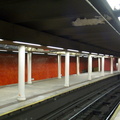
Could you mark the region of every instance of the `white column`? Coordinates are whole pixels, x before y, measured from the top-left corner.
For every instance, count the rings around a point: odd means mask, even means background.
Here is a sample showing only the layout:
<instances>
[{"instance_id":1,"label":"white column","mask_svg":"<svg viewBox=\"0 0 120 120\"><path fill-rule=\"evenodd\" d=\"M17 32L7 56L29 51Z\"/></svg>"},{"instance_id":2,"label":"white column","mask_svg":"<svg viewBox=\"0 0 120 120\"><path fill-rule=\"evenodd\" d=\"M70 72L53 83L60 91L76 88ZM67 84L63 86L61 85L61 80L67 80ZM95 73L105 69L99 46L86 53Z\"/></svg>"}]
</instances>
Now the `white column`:
<instances>
[{"instance_id":1,"label":"white column","mask_svg":"<svg viewBox=\"0 0 120 120\"><path fill-rule=\"evenodd\" d=\"M111 57L111 74L113 74L113 57Z\"/></svg>"},{"instance_id":2,"label":"white column","mask_svg":"<svg viewBox=\"0 0 120 120\"><path fill-rule=\"evenodd\" d=\"M98 72L100 72L100 58L98 58Z\"/></svg>"},{"instance_id":3,"label":"white column","mask_svg":"<svg viewBox=\"0 0 120 120\"><path fill-rule=\"evenodd\" d=\"M104 56L102 56L102 70L101 75L104 76Z\"/></svg>"},{"instance_id":4,"label":"white column","mask_svg":"<svg viewBox=\"0 0 120 120\"><path fill-rule=\"evenodd\" d=\"M27 54L27 65L28 77L28 82L27 80L28 84L32 84L32 76L31 78L32 74L31 70L32 58L32 54L33 53L29 52Z\"/></svg>"},{"instance_id":5,"label":"white column","mask_svg":"<svg viewBox=\"0 0 120 120\"><path fill-rule=\"evenodd\" d=\"M69 64L70 60L69 56L69 52L66 52L65 57L65 86L68 87L69 87Z\"/></svg>"},{"instance_id":6,"label":"white column","mask_svg":"<svg viewBox=\"0 0 120 120\"><path fill-rule=\"evenodd\" d=\"M18 60L18 100L23 101L21 100L26 100L25 93L25 46L21 46L19 47Z\"/></svg>"},{"instance_id":7,"label":"white column","mask_svg":"<svg viewBox=\"0 0 120 120\"><path fill-rule=\"evenodd\" d=\"M118 70L120 73L120 58L118 58Z\"/></svg>"},{"instance_id":8,"label":"white column","mask_svg":"<svg viewBox=\"0 0 120 120\"><path fill-rule=\"evenodd\" d=\"M58 55L58 78L61 78L61 55Z\"/></svg>"},{"instance_id":9,"label":"white column","mask_svg":"<svg viewBox=\"0 0 120 120\"><path fill-rule=\"evenodd\" d=\"M93 56L89 55L88 60L88 80L91 80L92 78L92 57Z\"/></svg>"},{"instance_id":10,"label":"white column","mask_svg":"<svg viewBox=\"0 0 120 120\"><path fill-rule=\"evenodd\" d=\"M76 61L77 65L76 63L77 67L77 75L81 74L80 73L79 68L80 70L79 58L79 56L76 56Z\"/></svg>"}]
</instances>

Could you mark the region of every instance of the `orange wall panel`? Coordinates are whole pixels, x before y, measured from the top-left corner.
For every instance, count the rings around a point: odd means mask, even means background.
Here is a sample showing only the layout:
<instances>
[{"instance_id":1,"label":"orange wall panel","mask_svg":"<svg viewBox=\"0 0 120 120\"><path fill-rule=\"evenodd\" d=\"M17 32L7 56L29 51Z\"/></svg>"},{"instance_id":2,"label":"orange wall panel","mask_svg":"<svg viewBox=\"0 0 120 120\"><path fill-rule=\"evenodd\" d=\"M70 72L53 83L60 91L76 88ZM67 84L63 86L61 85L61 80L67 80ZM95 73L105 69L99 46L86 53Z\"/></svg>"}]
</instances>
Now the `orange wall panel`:
<instances>
[{"instance_id":1,"label":"orange wall panel","mask_svg":"<svg viewBox=\"0 0 120 120\"><path fill-rule=\"evenodd\" d=\"M44 79L58 77L58 63L57 56L39 55L34 55L33 53L32 58L32 78L34 78L36 80L42 80ZM0 86L5 85L11 84L18 83L18 57L17 53L0 53ZM87 72L88 68L88 58L82 58L84 57L80 58L80 73ZM70 57L70 75L75 74L76 74L76 57ZM63 77L65 74L65 56L62 56L61 59L61 73ZM110 70L110 59L105 59L105 70ZM93 68L96 67L98 67L98 59L93 59ZM27 59L26 57L25 64L26 62L25 69L25 81L27 81ZM116 70L116 65L117 59L114 59L114 70ZM26 56L27 58L27 55Z\"/></svg>"},{"instance_id":2,"label":"orange wall panel","mask_svg":"<svg viewBox=\"0 0 120 120\"><path fill-rule=\"evenodd\" d=\"M76 57L70 57L70 75L78 73L77 72L77 71L76 68L77 70L76 65Z\"/></svg>"},{"instance_id":3,"label":"orange wall panel","mask_svg":"<svg viewBox=\"0 0 120 120\"><path fill-rule=\"evenodd\" d=\"M33 55L32 64L32 77L36 80L38 80L50 78L57 77L58 69L57 71L58 66L57 63L57 56L49 56L45 55L47 56L41 55Z\"/></svg>"},{"instance_id":4,"label":"orange wall panel","mask_svg":"<svg viewBox=\"0 0 120 120\"><path fill-rule=\"evenodd\" d=\"M18 79L18 58L17 54L7 54L3 53L3 55L1 52L0 57L0 85L4 85L16 83L18 82L17 77Z\"/></svg>"},{"instance_id":5,"label":"orange wall panel","mask_svg":"<svg viewBox=\"0 0 120 120\"><path fill-rule=\"evenodd\" d=\"M87 72L88 70L88 58L82 58L84 57L81 58L80 56L80 73Z\"/></svg>"}]
</instances>

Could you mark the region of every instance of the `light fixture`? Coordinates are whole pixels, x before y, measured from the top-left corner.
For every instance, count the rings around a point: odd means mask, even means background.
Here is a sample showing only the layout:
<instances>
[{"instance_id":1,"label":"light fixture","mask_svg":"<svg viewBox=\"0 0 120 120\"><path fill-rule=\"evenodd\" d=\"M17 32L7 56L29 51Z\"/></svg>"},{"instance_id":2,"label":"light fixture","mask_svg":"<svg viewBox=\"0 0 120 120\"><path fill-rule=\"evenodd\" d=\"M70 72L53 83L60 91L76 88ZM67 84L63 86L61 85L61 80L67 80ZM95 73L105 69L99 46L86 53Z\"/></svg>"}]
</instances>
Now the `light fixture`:
<instances>
[{"instance_id":1,"label":"light fixture","mask_svg":"<svg viewBox=\"0 0 120 120\"><path fill-rule=\"evenodd\" d=\"M120 17L118 17L119 22L120 21Z\"/></svg>"},{"instance_id":2,"label":"light fixture","mask_svg":"<svg viewBox=\"0 0 120 120\"><path fill-rule=\"evenodd\" d=\"M11 51L14 52L19 52L17 51Z\"/></svg>"},{"instance_id":3,"label":"light fixture","mask_svg":"<svg viewBox=\"0 0 120 120\"><path fill-rule=\"evenodd\" d=\"M0 39L0 41L5 41L2 39Z\"/></svg>"},{"instance_id":4,"label":"light fixture","mask_svg":"<svg viewBox=\"0 0 120 120\"><path fill-rule=\"evenodd\" d=\"M5 52L7 52L7 50L0 50L0 51Z\"/></svg>"},{"instance_id":5,"label":"light fixture","mask_svg":"<svg viewBox=\"0 0 120 120\"><path fill-rule=\"evenodd\" d=\"M78 50L68 49L66 50L74 52L80 52Z\"/></svg>"},{"instance_id":6,"label":"light fixture","mask_svg":"<svg viewBox=\"0 0 120 120\"><path fill-rule=\"evenodd\" d=\"M17 53L20 51L11 51ZM26 50L25 53L28 53Z\"/></svg>"},{"instance_id":7,"label":"light fixture","mask_svg":"<svg viewBox=\"0 0 120 120\"><path fill-rule=\"evenodd\" d=\"M75 57L75 55L70 55L71 57Z\"/></svg>"},{"instance_id":8,"label":"light fixture","mask_svg":"<svg viewBox=\"0 0 120 120\"><path fill-rule=\"evenodd\" d=\"M113 57L113 55L110 55L110 57Z\"/></svg>"},{"instance_id":9,"label":"light fixture","mask_svg":"<svg viewBox=\"0 0 120 120\"><path fill-rule=\"evenodd\" d=\"M64 48L51 46L47 46L47 48L57 49L61 50L65 49Z\"/></svg>"},{"instance_id":10,"label":"light fixture","mask_svg":"<svg viewBox=\"0 0 120 120\"><path fill-rule=\"evenodd\" d=\"M106 57L110 56L106 54L105 56L108 56Z\"/></svg>"},{"instance_id":11,"label":"light fixture","mask_svg":"<svg viewBox=\"0 0 120 120\"><path fill-rule=\"evenodd\" d=\"M58 55L53 53L52 53L48 53L48 55Z\"/></svg>"},{"instance_id":12,"label":"light fixture","mask_svg":"<svg viewBox=\"0 0 120 120\"><path fill-rule=\"evenodd\" d=\"M83 57L81 54L79 57Z\"/></svg>"},{"instance_id":13,"label":"light fixture","mask_svg":"<svg viewBox=\"0 0 120 120\"><path fill-rule=\"evenodd\" d=\"M98 55L103 56L105 54L100 54Z\"/></svg>"},{"instance_id":14,"label":"light fixture","mask_svg":"<svg viewBox=\"0 0 120 120\"><path fill-rule=\"evenodd\" d=\"M97 53L90 53L93 55L97 55Z\"/></svg>"},{"instance_id":15,"label":"light fixture","mask_svg":"<svg viewBox=\"0 0 120 120\"><path fill-rule=\"evenodd\" d=\"M34 52L32 53L35 54L44 54L46 53Z\"/></svg>"},{"instance_id":16,"label":"light fixture","mask_svg":"<svg viewBox=\"0 0 120 120\"><path fill-rule=\"evenodd\" d=\"M88 56L84 56L82 57L88 58Z\"/></svg>"},{"instance_id":17,"label":"light fixture","mask_svg":"<svg viewBox=\"0 0 120 120\"><path fill-rule=\"evenodd\" d=\"M26 45L37 46L42 46L39 44L29 43L25 42L15 41L12 42L14 43Z\"/></svg>"},{"instance_id":18,"label":"light fixture","mask_svg":"<svg viewBox=\"0 0 120 120\"><path fill-rule=\"evenodd\" d=\"M107 0L108 3L112 9L112 10L117 11L115 10L120 10L120 0Z\"/></svg>"},{"instance_id":19,"label":"light fixture","mask_svg":"<svg viewBox=\"0 0 120 120\"><path fill-rule=\"evenodd\" d=\"M90 53L86 51L82 51L82 53L87 54L88 54Z\"/></svg>"}]
</instances>

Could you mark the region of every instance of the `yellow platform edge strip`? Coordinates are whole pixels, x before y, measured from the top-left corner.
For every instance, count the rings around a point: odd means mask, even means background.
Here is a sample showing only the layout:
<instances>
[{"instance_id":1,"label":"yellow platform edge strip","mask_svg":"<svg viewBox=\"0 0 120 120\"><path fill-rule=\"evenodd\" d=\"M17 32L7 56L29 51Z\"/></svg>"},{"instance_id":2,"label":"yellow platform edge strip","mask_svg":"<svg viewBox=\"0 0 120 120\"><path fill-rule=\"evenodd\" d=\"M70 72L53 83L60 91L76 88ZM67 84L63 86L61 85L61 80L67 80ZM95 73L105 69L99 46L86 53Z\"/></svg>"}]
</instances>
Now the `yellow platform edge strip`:
<instances>
[{"instance_id":1,"label":"yellow platform edge strip","mask_svg":"<svg viewBox=\"0 0 120 120\"><path fill-rule=\"evenodd\" d=\"M26 107L39 103L51 98L56 97L54 96L59 96L60 95L68 92L79 88L82 87L83 87L90 84L100 81L100 77L99 80L90 82L90 83L85 84L87 85L80 86L70 90L65 91L65 92L54 95L50 96L51 97L46 97L46 98L39 101L33 102L35 103L28 104L22 107L16 108L18 109L11 110L2 114L0 114L0 117L4 115L9 114L13 112L17 111L21 109L24 109ZM106 78L108 78L115 75L120 74L118 73L116 74L115 72L113 75L109 75L109 77L107 76L104 77L104 79L101 78L101 80L103 80Z\"/></svg>"},{"instance_id":2,"label":"yellow platform edge strip","mask_svg":"<svg viewBox=\"0 0 120 120\"><path fill-rule=\"evenodd\" d=\"M110 120L115 120L115 117L117 117L117 115L120 111L120 105L119 105L116 110L112 116ZM119 119L120 119L120 118L119 117Z\"/></svg>"}]
</instances>

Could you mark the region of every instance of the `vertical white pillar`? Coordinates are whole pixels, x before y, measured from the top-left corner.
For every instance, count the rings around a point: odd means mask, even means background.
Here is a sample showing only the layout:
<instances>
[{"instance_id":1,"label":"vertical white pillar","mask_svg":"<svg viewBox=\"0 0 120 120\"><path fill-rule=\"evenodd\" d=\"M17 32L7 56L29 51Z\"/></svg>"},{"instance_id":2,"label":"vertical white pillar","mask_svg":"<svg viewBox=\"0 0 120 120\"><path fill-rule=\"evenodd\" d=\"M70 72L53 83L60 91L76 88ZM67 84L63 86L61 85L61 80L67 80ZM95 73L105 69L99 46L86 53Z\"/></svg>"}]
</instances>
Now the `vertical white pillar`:
<instances>
[{"instance_id":1,"label":"vertical white pillar","mask_svg":"<svg viewBox=\"0 0 120 120\"><path fill-rule=\"evenodd\" d=\"M27 80L28 84L32 84L32 80L30 79L32 79L31 75L32 75L31 69L32 59L32 54L33 53L29 52L27 54L27 65L28 77L28 82Z\"/></svg>"},{"instance_id":2,"label":"vertical white pillar","mask_svg":"<svg viewBox=\"0 0 120 120\"><path fill-rule=\"evenodd\" d=\"M69 61L70 62L69 58L70 60L69 56L69 52L66 52L65 57L65 86L68 87L69 87L69 63L70 65Z\"/></svg>"},{"instance_id":3,"label":"vertical white pillar","mask_svg":"<svg viewBox=\"0 0 120 120\"><path fill-rule=\"evenodd\" d=\"M110 69L112 75L113 73L113 57L111 57L111 71Z\"/></svg>"},{"instance_id":4,"label":"vertical white pillar","mask_svg":"<svg viewBox=\"0 0 120 120\"><path fill-rule=\"evenodd\" d=\"M98 58L98 72L100 72L100 58Z\"/></svg>"},{"instance_id":5,"label":"vertical white pillar","mask_svg":"<svg viewBox=\"0 0 120 120\"><path fill-rule=\"evenodd\" d=\"M26 100L25 93L25 46L21 46L19 47L18 60L18 100L23 101L21 100Z\"/></svg>"},{"instance_id":6,"label":"vertical white pillar","mask_svg":"<svg viewBox=\"0 0 120 120\"><path fill-rule=\"evenodd\" d=\"M77 71L77 75L81 74L80 73L79 69L80 67L79 60L79 56L76 56L76 61Z\"/></svg>"},{"instance_id":7,"label":"vertical white pillar","mask_svg":"<svg viewBox=\"0 0 120 120\"><path fill-rule=\"evenodd\" d=\"M104 56L102 56L102 70L101 75L104 76Z\"/></svg>"},{"instance_id":8,"label":"vertical white pillar","mask_svg":"<svg viewBox=\"0 0 120 120\"><path fill-rule=\"evenodd\" d=\"M88 60L88 80L91 80L92 78L92 57L93 56L89 55Z\"/></svg>"},{"instance_id":9,"label":"vertical white pillar","mask_svg":"<svg viewBox=\"0 0 120 120\"><path fill-rule=\"evenodd\" d=\"M118 70L120 73L120 58L118 58Z\"/></svg>"},{"instance_id":10,"label":"vertical white pillar","mask_svg":"<svg viewBox=\"0 0 120 120\"><path fill-rule=\"evenodd\" d=\"M59 53L58 58L58 78L61 78L61 55Z\"/></svg>"}]
</instances>

